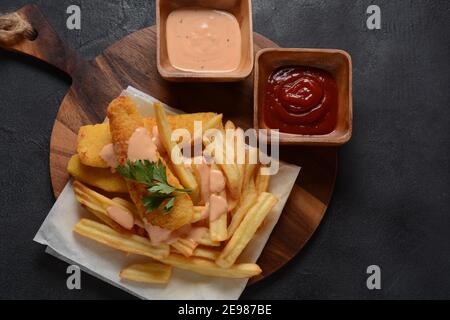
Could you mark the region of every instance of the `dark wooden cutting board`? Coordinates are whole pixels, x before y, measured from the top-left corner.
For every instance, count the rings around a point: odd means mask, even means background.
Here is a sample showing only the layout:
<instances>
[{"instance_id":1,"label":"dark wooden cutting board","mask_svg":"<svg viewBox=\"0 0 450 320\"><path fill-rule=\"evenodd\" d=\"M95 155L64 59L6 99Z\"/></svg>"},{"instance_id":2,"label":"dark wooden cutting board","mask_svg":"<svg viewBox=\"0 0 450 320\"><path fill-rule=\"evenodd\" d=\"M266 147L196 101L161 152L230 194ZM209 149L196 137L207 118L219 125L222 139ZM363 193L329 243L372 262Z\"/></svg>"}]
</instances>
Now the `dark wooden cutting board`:
<instances>
[{"instance_id":1,"label":"dark wooden cutting board","mask_svg":"<svg viewBox=\"0 0 450 320\"><path fill-rule=\"evenodd\" d=\"M219 84L173 83L165 81L159 76L156 66L156 26L145 28L129 35L112 45L92 61L84 60L61 40L37 7L29 4L16 12L37 31L37 38L33 41L25 39L13 45L3 46L5 49L29 55L53 65L71 76L73 81L71 86L60 107L53 129L50 148L50 172L55 198L59 195L69 178L65 168L69 159L76 151L76 143L77 133L80 126L104 121L107 104L121 93L129 84L147 93L173 107L189 112L211 111L223 113L225 118L232 120L238 125L245 128L252 127L253 111L253 80L251 76L243 82ZM302 169L281 217L270 238L258 262L263 269L263 273L249 282L252 283L268 276L281 267L294 257L311 237L319 224L327 208L333 191L337 167L337 149L332 147L313 147L285 146L280 149L281 159L299 165ZM254 38L255 52L263 48L278 46L267 38L255 33Z\"/></svg>"}]
</instances>

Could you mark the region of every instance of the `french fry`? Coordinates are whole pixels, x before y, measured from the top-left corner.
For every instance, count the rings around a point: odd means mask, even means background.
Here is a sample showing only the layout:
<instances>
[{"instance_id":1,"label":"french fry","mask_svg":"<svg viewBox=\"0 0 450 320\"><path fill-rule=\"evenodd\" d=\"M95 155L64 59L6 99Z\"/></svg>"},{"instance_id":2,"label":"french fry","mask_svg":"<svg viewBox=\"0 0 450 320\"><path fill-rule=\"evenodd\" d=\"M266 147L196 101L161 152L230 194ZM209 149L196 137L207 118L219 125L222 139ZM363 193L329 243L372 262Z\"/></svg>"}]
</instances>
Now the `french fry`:
<instances>
[{"instance_id":1,"label":"french fry","mask_svg":"<svg viewBox=\"0 0 450 320\"><path fill-rule=\"evenodd\" d=\"M221 168L226 178L226 183L229 191L232 198L239 198L241 190L240 182L239 169L235 163L226 163L226 152L225 148L222 148L222 154L221 156L214 154L212 155L215 157L217 165ZM209 146L212 142L210 138L205 135L203 138L203 142L205 146ZM216 160L222 156L223 161Z\"/></svg>"},{"instance_id":2,"label":"french fry","mask_svg":"<svg viewBox=\"0 0 450 320\"><path fill-rule=\"evenodd\" d=\"M228 227L228 231L227 233L229 239L234 233L250 209L255 203L257 199L257 194L255 190L255 185L252 178L247 184L243 196L232 217L230 225Z\"/></svg>"},{"instance_id":3,"label":"french fry","mask_svg":"<svg viewBox=\"0 0 450 320\"><path fill-rule=\"evenodd\" d=\"M122 251L145 256L155 259L160 260L168 256L170 252L168 245L164 244L156 246L151 244L149 239L137 235L120 233L106 225L87 219L82 219L74 226L74 232L108 246Z\"/></svg>"},{"instance_id":4,"label":"french fry","mask_svg":"<svg viewBox=\"0 0 450 320\"><path fill-rule=\"evenodd\" d=\"M113 201L120 206L126 209L130 212L133 213L134 216L137 216L135 204L125 199L119 197L115 197L111 199Z\"/></svg>"},{"instance_id":5,"label":"french fry","mask_svg":"<svg viewBox=\"0 0 450 320\"><path fill-rule=\"evenodd\" d=\"M170 279L172 271L172 267L168 265L157 262L150 262L148 263L138 264L134 264L127 267L122 270L119 275L121 279L152 284L163 284L167 283Z\"/></svg>"},{"instance_id":6,"label":"french fry","mask_svg":"<svg viewBox=\"0 0 450 320\"><path fill-rule=\"evenodd\" d=\"M188 239L179 239L174 242L170 245L174 248L180 253L185 256L188 257L192 256L195 249L198 245L195 241Z\"/></svg>"},{"instance_id":7,"label":"french fry","mask_svg":"<svg viewBox=\"0 0 450 320\"><path fill-rule=\"evenodd\" d=\"M200 129L196 130L194 130L191 142L192 145L196 142L196 138L197 139L201 140L197 143L202 143L202 137L204 133L205 132L210 129L220 128L220 127L222 123L223 114L219 114L214 116L208 120L204 122L203 122L201 130Z\"/></svg>"},{"instance_id":8,"label":"french fry","mask_svg":"<svg viewBox=\"0 0 450 320\"><path fill-rule=\"evenodd\" d=\"M201 258L193 257L187 258L177 254L170 254L167 258L163 259L163 262L177 268L190 271L207 276L229 278L247 278L255 276L263 272L257 264L250 263L236 264L227 268L222 268L212 261Z\"/></svg>"},{"instance_id":9,"label":"french fry","mask_svg":"<svg viewBox=\"0 0 450 320\"><path fill-rule=\"evenodd\" d=\"M116 222L110 218L107 212L108 206L121 205L114 202L110 199L98 193L84 185L78 181L74 181L73 185L75 196L78 201L85 208L90 212L95 215L98 219L102 221L118 232L125 232L126 230Z\"/></svg>"},{"instance_id":10,"label":"french fry","mask_svg":"<svg viewBox=\"0 0 450 320\"><path fill-rule=\"evenodd\" d=\"M214 250L208 248L202 247L196 247L191 256L193 257L197 257L206 259L214 261L219 257L220 251ZM172 247L171 252L174 253L178 254L182 254L180 251L175 248Z\"/></svg>"},{"instance_id":11,"label":"french fry","mask_svg":"<svg viewBox=\"0 0 450 320\"><path fill-rule=\"evenodd\" d=\"M228 211L226 207L223 209L225 210L216 220L212 220L210 214L209 223L209 229L210 239L214 241L223 241L227 239L227 213ZM210 199L210 204L211 210L215 210L213 208L215 205L214 197L218 197L216 195L212 195Z\"/></svg>"},{"instance_id":12,"label":"french fry","mask_svg":"<svg viewBox=\"0 0 450 320\"><path fill-rule=\"evenodd\" d=\"M245 190L250 181L252 180L256 170L258 166L257 164L246 163L245 166L244 174L243 189Z\"/></svg>"},{"instance_id":13,"label":"french fry","mask_svg":"<svg viewBox=\"0 0 450 320\"><path fill-rule=\"evenodd\" d=\"M262 193L263 192L267 192L270 181L270 175L262 175L261 172L261 167L257 174L255 180L256 191L258 195Z\"/></svg>"},{"instance_id":14,"label":"french fry","mask_svg":"<svg viewBox=\"0 0 450 320\"><path fill-rule=\"evenodd\" d=\"M227 216L228 208L228 202L227 205L224 209L219 218L212 220L211 215L209 221L209 231L211 240L216 241L223 241L227 239L227 224L228 214ZM219 199L215 195L211 195L209 205L211 210L215 210L216 203L214 199ZM212 170L218 170L217 165L212 163ZM220 196L226 199L226 192L222 191Z\"/></svg>"},{"instance_id":15,"label":"french fry","mask_svg":"<svg viewBox=\"0 0 450 320\"><path fill-rule=\"evenodd\" d=\"M233 212L239 203L240 199L234 199L230 197L232 196L228 197L227 196L228 208L228 212ZM228 192L227 195L229 194Z\"/></svg>"},{"instance_id":16,"label":"french fry","mask_svg":"<svg viewBox=\"0 0 450 320\"><path fill-rule=\"evenodd\" d=\"M204 206L194 206L194 212L193 217L191 223L195 223L200 221L204 219L205 219L203 213L206 207Z\"/></svg>"},{"instance_id":17,"label":"french fry","mask_svg":"<svg viewBox=\"0 0 450 320\"><path fill-rule=\"evenodd\" d=\"M222 244L218 241L213 241L210 237L209 232L207 233L205 233L204 237L196 242L200 245L213 247L217 247L221 245Z\"/></svg>"},{"instance_id":18,"label":"french fry","mask_svg":"<svg viewBox=\"0 0 450 320\"><path fill-rule=\"evenodd\" d=\"M238 150L242 150L245 146L245 141L244 132L242 128L237 128L235 134L236 139L235 140L235 147L236 151L235 151L237 167L238 167L240 180L239 185L241 186L241 190L243 190L243 185L245 169L246 157L244 154L243 158L239 159ZM246 153L247 155L247 150Z\"/></svg>"},{"instance_id":19,"label":"french fry","mask_svg":"<svg viewBox=\"0 0 450 320\"><path fill-rule=\"evenodd\" d=\"M213 221L210 220L210 224L209 225L210 229L209 231L211 240L216 241L223 241L227 239L228 238L227 231L227 213L225 212L217 219Z\"/></svg>"},{"instance_id":20,"label":"french fry","mask_svg":"<svg viewBox=\"0 0 450 320\"><path fill-rule=\"evenodd\" d=\"M220 251L214 250L207 248L201 247L197 247L193 252L192 256L197 257L203 258L214 261L217 259L220 253Z\"/></svg>"},{"instance_id":21,"label":"french fry","mask_svg":"<svg viewBox=\"0 0 450 320\"><path fill-rule=\"evenodd\" d=\"M223 250L216 261L218 265L224 268L228 268L231 267L247 245L256 232L259 227L262 223L267 215L275 205L278 200L275 196L270 193L264 192L259 195L256 203L249 211Z\"/></svg>"},{"instance_id":22,"label":"french fry","mask_svg":"<svg viewBox=\"0 0 450 320\"><path fill-rule=\"evenodd\" d=\"M160 103L155 103L154 106L156 119L161 141L169 156L171 157L173 149L179 147L171 139L172 134L172 130L168 122L166 114L163 107ZM172 161L173 168L177 176L184 187L191 190L191 198L193 199L194 203L198 201L199 197L199 188L196 180L191 171L186 168L183 163L176 163Z\"/></svg>"},{"instance_id":23,"label":"french fry","mask_svg":"<svg viewBox=\"0 0 450 320\"><path fill-rule=\"evenodd\" d=\"M97 168L86 166L82 164L78 155L74 155L69 161L67 167L67 171L76 179L92 186L99 188L108 192L123 193L127 193L128 189L125 180L121 176L116 173L111 173L110 169L102 168Z\"/></svg>"},{"instance_id":24,"label":"french fry","mask_svg":"<svg viewBox=\"0 0 450 320\"><path fill-rule=\"evenodd\" d=\"M229 268L222 268L212 261L201 258L195 258L193 257L187 258L177 254L169 254L169 246L166 245L152 246L148 239L134 235L124 235L117 232L107 226L88 219L82 219L77 224L74 229L76 233L113 248L130 253L141 255L153 258L165 264L204 275L217 277L236 278L248 278L260 274L261 270L258 265L250 263L238 264L234 265Z\"/></svg>"},{"instance_id":25,"label":"french fry","mask_svg":"<svg viewBox=\"0 0 450 320\"><path fill-rule=\"evenodd\" d=\"M224 128L226 129L224 130L235 130L236 128L235 124L230 120L228 120L225 124Z\"/></svg>"}]
</instances>

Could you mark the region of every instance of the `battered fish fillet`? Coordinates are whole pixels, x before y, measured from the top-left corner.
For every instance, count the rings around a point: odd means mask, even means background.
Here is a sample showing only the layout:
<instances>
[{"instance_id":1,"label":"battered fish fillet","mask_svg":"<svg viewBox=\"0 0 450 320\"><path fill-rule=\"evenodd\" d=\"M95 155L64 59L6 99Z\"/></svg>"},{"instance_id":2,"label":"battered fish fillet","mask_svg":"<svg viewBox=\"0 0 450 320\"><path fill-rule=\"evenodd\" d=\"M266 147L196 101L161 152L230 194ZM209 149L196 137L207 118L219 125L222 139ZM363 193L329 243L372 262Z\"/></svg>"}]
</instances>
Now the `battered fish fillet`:
<instances>
[{"instance_id":1,"label":"battered fish fillet","mask_svg":"<svg viewBox=\"0 0 450 320\"><path fill-rule=\"evenodd\" d=\"M136 129L140 127L144 127L144 120L138 112L134 102L128 97L119 97L110 103L107 114L110 122L110 130L119 164L123 165L127 162L128 146L128 141ZM194 212L191 198L187 194L182 193L176 198L174 206L168 214L163 214L158 210L148 213L142 202L142 198L149 193L143 184L131 181L127 181L128 189L131 197L137 208L138 213L142 218L146 217L151 224L159 226L166 229L173 230L177 229L186 224L190 223ZM168 183L175 187L179 188L183 187L177 178L166 165ZM165 164L164 159L163 160L158 153L158 156Z\"/></svg>"}]
</instances>

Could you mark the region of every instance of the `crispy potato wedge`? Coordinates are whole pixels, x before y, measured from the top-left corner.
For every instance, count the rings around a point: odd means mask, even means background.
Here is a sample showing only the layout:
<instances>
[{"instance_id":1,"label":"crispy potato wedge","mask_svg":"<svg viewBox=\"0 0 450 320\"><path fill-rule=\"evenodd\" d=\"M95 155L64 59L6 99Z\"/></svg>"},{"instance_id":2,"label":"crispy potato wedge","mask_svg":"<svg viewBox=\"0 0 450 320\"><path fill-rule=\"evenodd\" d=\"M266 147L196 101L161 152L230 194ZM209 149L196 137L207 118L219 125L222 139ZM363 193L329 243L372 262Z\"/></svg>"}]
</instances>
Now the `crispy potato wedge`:
<instances>
[{"instance_id":1,"label":"crispy potato wedge","mask_svg":"<svg viewBox=\"0 0 450 320\"><path fill-rule=\"evenodd\" d=\"M108 168L107 163L100 157L100 153L105 145L109 144L112 140L108 123L100 124L82 126L79 130L78 134L77 147L77 152L79 156L81 163L87 166L102 168Z\"/></svg>"},{"instance_id":2,"label":"crispy potato wedge","mask_svg":"<svg viewBox=\"0 0 450 320\"><path fill-rule=\"evenodd\" d=\"M275 196L270 193L265 192L259 195L256 203L250 210L233 235L226 245L216 261L218 265L224 268L230 268L245 248L273 207L274 207L278 200Z\"/></svg>"},{"instance_id":3,"label":"crispy potato wedge","mask_svg":"<svg viewBox=\"0 0 450 320\"><path fill-rule=\"evenodd\" d=\"M79 155L74 155L69 161L67 168L68 172L76 179L87 184L101 189L108 192L117 193L127 193L128 191L126 183L124 179L120 175L113 173L107 168L95 168L83 165L80 160Z\"/></svg>"},{"instance_id":4,"label":"crispy potato wedge","mask_svg":"<svg viewBox=\"0 0 450 320\"><path fill-rule=\"evenodd\" d=\"M155 259L160 260L168 256L170 252L168 245L163 244L156 246L151 244L150 240L146 238L132 234L128 234L120 233L105 225L89 219L82 219L74 226L74 232L81 235L108 246L122 251L145 256Z\"/></svg>"},{"instance_id":5,"label":"crispy potato wedge","mask_svg":"<svg viewBox=\"0 0 450 320\"><path fill-rule=\"evenodd\" d=\"M169 282L171 275L172 271L172 267L168 265L157 262L150 262L148 263L138 264L134 264L127 267L122 270L119 275L121 279L126 280L145 283L154 284L165 284Z\"/></svg>"}]
</instances>

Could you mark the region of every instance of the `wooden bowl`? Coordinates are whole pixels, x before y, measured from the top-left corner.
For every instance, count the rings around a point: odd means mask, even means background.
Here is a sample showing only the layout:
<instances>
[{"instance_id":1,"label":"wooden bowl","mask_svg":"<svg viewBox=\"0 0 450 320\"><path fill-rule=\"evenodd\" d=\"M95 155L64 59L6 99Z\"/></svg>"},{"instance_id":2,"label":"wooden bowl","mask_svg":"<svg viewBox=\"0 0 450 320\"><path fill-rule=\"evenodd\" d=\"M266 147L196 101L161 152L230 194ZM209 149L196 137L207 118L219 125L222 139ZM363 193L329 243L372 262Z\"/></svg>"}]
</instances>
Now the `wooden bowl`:
<instances>
[{"instance_id":1,"label":"wooden bowl","mask_svg":"<svg viewBox=\"0 0 450 320\"><path fill-rule=\"evenodd\" d=\"M157 40L157 67L160 74L164 79L172 81L199 82L224 82L239 81L244 79L249 76L252 71L254 62L253 46L252 13L251 0L157 0L156 6ZM173 67L170 62L168 57L166 37L166 23L168 15L173 11L179 8L189 6L194 6L220 10L229 12L235 16L239 24L241 33L241 61L239 66L236 70L229 72L191 72L179 70Z\"/></svg>"},{"instance_id":2,"label":"wooden bowl","mask_svg":"<svg viewBox=\"0 0 450 320\"><path fill-rule=\"evenodd\" d=\"M337 83L338 91L338 106L337 123L334 131L328 134L320 135L310 135L292 134L280 132L279 134L280 144L316 145L335 146L344 144L350 139L352 132L352 66L350 54L342 50L332 49L299 49L267 48L258 52L256 56L254 80L254 125L256 129L270 129L265 125L263 111L265 87L268 78L275 69L285 66L306 66L315 67L327 71L332 74Z\"/></svg>"}]
</instances>

